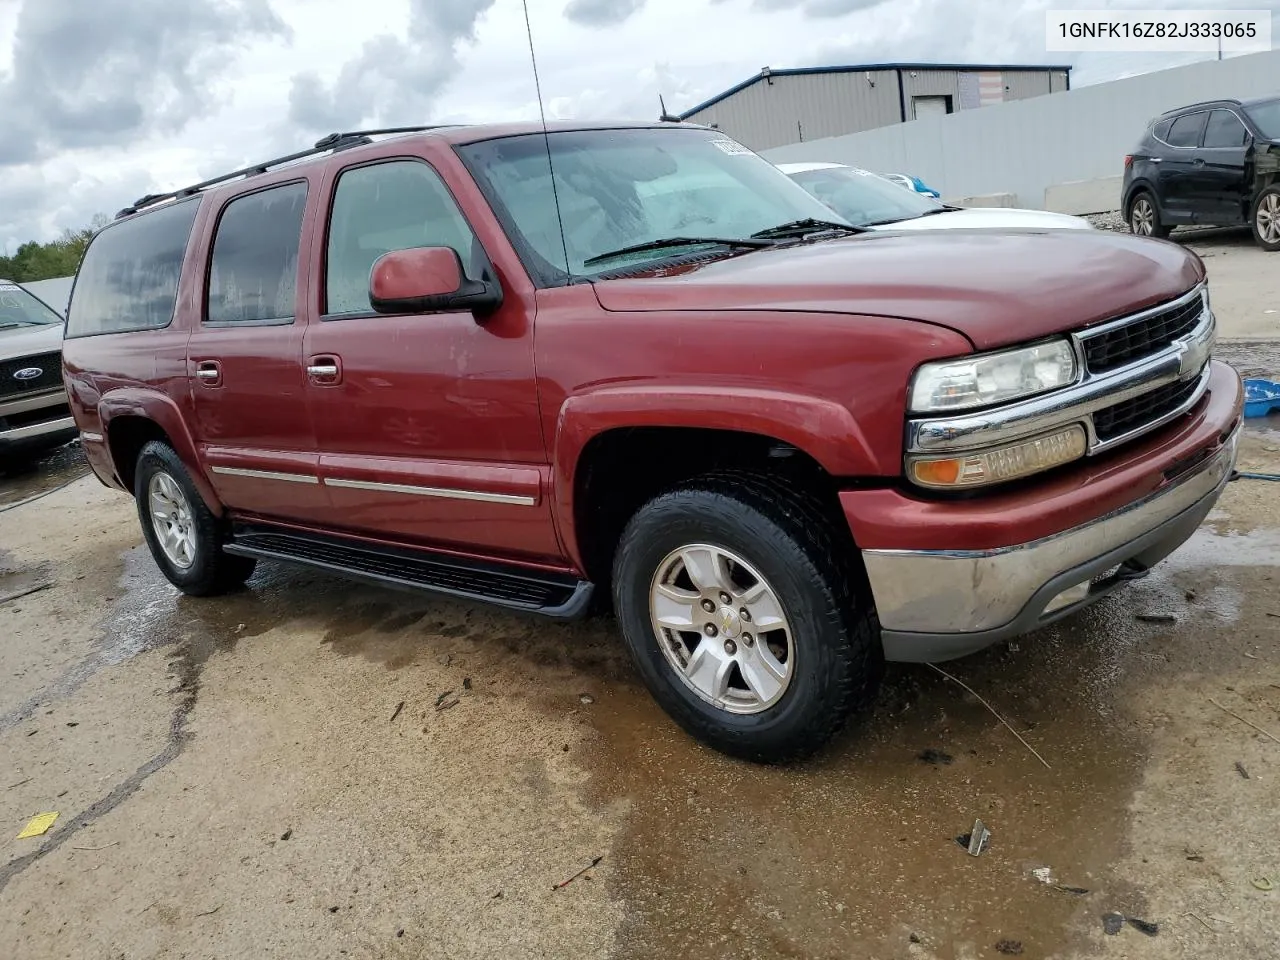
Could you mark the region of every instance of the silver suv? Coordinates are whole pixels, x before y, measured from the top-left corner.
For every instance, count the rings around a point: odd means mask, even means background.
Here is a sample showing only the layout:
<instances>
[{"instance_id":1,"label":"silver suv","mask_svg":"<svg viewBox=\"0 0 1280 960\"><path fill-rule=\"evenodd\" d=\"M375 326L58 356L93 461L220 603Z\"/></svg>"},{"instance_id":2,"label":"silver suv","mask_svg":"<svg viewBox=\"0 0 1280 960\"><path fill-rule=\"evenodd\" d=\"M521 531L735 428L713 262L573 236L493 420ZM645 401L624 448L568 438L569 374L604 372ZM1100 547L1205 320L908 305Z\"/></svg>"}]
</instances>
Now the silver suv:
<instances>
[{"instance_id":1,"label":"silver suv","mask_svg":"<svg viewBox=\"0 0 1280 960\"><path fill-rule=\"evenodd\" d=\"M69 409L66 391L62 378L61 355L64 319L58 313L18 284L0 278L0 467L18 459L36 455L76 438L77 430Z\"/></svg>"}]
</instances>

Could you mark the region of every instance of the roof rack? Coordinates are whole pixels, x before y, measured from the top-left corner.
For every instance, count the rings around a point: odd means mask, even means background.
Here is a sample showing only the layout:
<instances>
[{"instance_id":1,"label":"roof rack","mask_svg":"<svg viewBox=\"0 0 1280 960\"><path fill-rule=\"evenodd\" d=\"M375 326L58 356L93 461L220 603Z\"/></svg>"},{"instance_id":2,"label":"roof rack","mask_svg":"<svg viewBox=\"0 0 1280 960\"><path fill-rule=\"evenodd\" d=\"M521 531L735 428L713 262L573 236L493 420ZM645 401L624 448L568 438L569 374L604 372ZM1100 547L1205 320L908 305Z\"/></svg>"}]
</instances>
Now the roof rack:
<instances>
[{"instance_id":1,"label":"roof rack","mask_svg":"<svg viewBox=\"0 0 1280 960\"><path fill-rule=\"evenodd\" d=\"M115 219L120 219L167 200L182 199L192 196L207 188L239 178L263 174L274 168L291 162L325 153L335 153L346 149L372 143L372 136L424 132L456 125L430 125L376 129L346 132L335 132L320 139L309 149L236 170L227 174L167 193L145 195L115 214Z\"/></svg>"}]
</instances>

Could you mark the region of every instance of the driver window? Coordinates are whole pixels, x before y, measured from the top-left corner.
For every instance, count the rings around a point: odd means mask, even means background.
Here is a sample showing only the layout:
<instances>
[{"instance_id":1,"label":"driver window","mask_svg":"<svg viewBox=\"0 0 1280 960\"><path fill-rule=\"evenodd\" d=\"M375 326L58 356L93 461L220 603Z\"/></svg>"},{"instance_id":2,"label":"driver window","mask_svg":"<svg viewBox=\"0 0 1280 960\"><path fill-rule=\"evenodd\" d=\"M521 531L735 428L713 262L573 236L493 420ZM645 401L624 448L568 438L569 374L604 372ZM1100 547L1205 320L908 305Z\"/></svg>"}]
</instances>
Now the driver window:
<instances>
[{"instance_id":1,"label":"driver window","mask_svg":"<svg viewBox=\"0 0 1280 960\"><path fill-rule=\"evenodd\" d=\"M380 255L396 250L427 246L447 246L457 251L470 276L478 276L484 259L479 244L444 183L432 168L421 161L386 162L348 170L339 177L333 200L326 257L326 315L367 314L372 312L368 291L371 268Z\"/></svg>"}]
</instances>

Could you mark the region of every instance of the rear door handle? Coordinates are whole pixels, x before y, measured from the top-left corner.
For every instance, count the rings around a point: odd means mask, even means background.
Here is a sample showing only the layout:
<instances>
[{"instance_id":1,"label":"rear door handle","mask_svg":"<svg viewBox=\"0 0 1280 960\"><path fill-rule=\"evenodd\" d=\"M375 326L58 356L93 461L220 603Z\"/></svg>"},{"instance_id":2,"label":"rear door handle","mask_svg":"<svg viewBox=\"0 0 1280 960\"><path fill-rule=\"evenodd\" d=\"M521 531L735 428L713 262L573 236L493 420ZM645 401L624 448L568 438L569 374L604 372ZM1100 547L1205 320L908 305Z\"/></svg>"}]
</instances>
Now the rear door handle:
<instances>
[{"instance_id":1,"label":"rear door handle","mask_svg":"<svg viewBox=\"0 0 1280 960\"><path fill-rule=\"evenodd\" d=\"M1192 164L1197 167L1204 166L1205 162L1202 158L1195 158L1192 160Z\"/></svg>"},{"instance_id":2,"label":"rear door handle","mask_svg":"<svg viewBox=\"0 0 1280 960\"><path fill-rule=\"evenodd\" d=\"M341 382L342 372L340 358L335 355L316 355L308 359L306 369L308 377L314 383L326 385L334 385Z\"/></svg>"},{"instance_id":3,"label":"rear door handle","mask_svg":"<svg viewBox=\"0 0 1280 960\"><path fill-rule=\"evenodd\" d=\"M222 374L220 363L216 360L203 360L197 362L195 373L196 378L203 384L207 386L219 386L222 381Z\"/></svg>"}]
</instances>

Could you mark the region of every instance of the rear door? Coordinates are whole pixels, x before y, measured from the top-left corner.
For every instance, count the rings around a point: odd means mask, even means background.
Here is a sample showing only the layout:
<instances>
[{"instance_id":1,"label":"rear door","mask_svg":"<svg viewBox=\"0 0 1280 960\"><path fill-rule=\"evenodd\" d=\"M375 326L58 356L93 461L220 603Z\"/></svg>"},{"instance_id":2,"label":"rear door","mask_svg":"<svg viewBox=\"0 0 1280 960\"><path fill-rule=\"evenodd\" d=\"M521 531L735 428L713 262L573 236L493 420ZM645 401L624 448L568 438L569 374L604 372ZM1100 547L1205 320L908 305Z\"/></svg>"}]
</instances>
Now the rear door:
<instances>
[{"instance_id":1,"label":"rear door","mask_svg":"<svg viewBox=\"0 0 1280 960\"><path fill-rule=\"evenodd\" d=\"M299 275L309 188L307 180L296 180L232 198L219 212L213 231L200 320L188 343L188 367L198 443L221 501L234 511L273 519L319 521L327 516L328 498L318 479L315 435L311 425L302 360L302 323L299 319Z\"/></svg>"},{"instance_id":2,"label":"rear door","mask_svg":"<svg viewBox=\"0 0 1280 960\"><path fill-rule=\"evenodd\" d=\"M1192 223L1195 211L1193 203L1195 184L1197 153L1208 115L1207 110L1177 117L1170 126L1167 141L1168 150L1163 152L1157 175L1157 182L1165 220L1169 223Z\"/></svg>"},{"instance_id":3,"label":"rear door","mask_svg":"<svg viewBox=\"0 0 1280 960\"><path fill-rule=\"evenodd\" d=\"M373 262L389 250L448 245L458 252L469 277L493 271L474 231L439 173L422 158L396 157L345 167L327 182L329 215L323 259L315 257L323 301L304 338L309 393L321 456L320 471L334 506L335 521L353 533L406 542L541 558L560 555L547 495L550 473L542 435L534 373L532 304L510 294L500 309L480 320L469 311L380 315L371 310L367 287Z\"/></svg>"},{"instance_id":4,"label":"rear door","mask_svg":"<svg viewBox=\"0 0 1280 960\"><path fill-rule=\"evenodd\" d=\"M1230 224L1243 222L1245 218L1246 178L1246 159L1251 138L1243 123L1232 110L1216 109L1210 113L1203 137L1202 146L1196 151L1197 159L1193 163L1193 205L1197 222L1212 224Z\"/></svg>"}]
</instances>

